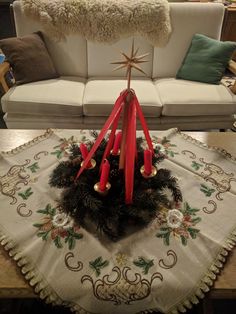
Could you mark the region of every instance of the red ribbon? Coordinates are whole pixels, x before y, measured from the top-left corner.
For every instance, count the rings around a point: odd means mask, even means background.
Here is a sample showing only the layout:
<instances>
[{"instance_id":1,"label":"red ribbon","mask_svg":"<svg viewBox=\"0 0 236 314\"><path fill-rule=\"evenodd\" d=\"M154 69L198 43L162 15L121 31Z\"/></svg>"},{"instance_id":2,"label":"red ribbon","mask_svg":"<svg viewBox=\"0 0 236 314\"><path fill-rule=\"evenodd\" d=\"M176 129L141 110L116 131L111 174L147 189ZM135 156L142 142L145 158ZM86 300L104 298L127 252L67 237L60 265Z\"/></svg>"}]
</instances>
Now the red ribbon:
<instances>
[{"instance_id":1,"label":"red ribbon","mask_svg":"<svg viewBox=\"0 0 236 314\"><path fill-rule=\"evenodd\" d=\"M125 151L125 187L126 192L125 195L125 200L126 204L130 204L132 203L133 193L134 171L135 156L136 150L136 108L134 99L133 97L129 105L128 112L128 121L129 121L127 133L127 143Z\"/></svg>"},{"instance_id":2,"label":"red ribbon","mask_svg":"<svg viewBox=\"0 0 236 314\"><path fill-rule=\"evenodd\" d=\"M125 167L124 171L125 175L125 200L126 204L131 204L133 196L134 172L135 156L137 155L136 148L136 112L137 112L148 146L152 153L154 153L153 148L152 142L149 133L149 131L138 100L133 90L124 90L120 95L116 101L112 111L93 146L84 161L83 165L80 169L77 174L76 179L77 180L86 167L105 136L110 127L112 126L112 128L108 141L107 145L104 152L102 160L101 165L103 164L104 160L109 154L112 148L121 113L123 109L126 98L130 92L131 93L130 102L128 105L128 114L127 133L122 132L122 137L125 136L125 161L124 165Z\"/></svg>"},{"instance_id":3,"label":"red ribbon","mask_svg":"<svg viewBox=\"0 0 236 314\"><path fill-rule=\"evenodd\" d=\"M112 124L117 115L119 115L122 109L124 102L125 99L128 92L126 89L120 96L119 96L110 115L105 123L105 124L98 137L86 158L84 161L83 166L82 166L77 174L76 179L77 180L86 167L93 155L97 149L101 142L105 136L108 130Z\"/></svg>"}]
</instances>

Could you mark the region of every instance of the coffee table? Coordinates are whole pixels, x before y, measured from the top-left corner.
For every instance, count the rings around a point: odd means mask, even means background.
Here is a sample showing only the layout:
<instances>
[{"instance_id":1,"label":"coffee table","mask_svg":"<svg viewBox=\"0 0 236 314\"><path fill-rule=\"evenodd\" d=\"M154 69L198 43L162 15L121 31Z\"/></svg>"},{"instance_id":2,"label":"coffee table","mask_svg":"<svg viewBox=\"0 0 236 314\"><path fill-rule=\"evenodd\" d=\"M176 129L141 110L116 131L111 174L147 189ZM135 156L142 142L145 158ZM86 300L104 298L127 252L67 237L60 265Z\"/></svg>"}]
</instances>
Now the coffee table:
<instances>
[{"instance_id":1,"label":"coffee table","mask_svg":"<svg viewBox=\"0 0 236 314\"><path fill-rule=\"evenodd\" d=\"M20 273L20 271L15 264L9 257L2 247L0 247L0 298L34 298L38 297L34 293L32 288L28 284ZM203 305L203 313L208 314L212 314L211 299L231 299L236 298L236 250L233 250L229 255L225 266L215 283L213 287L204 300ZM221 147L236 157L236 134L232 132L227 132L223 133L217 132L184 132L187 134L207 144L208 145ZM44 133L44 130L6 130L2 129L0 132L0 151L7 151L21 145L35 137ZM161 137L161 131L157 133ZM77 131L75 130L74 135L76 136Z\"/></svg>"}]
</instances>

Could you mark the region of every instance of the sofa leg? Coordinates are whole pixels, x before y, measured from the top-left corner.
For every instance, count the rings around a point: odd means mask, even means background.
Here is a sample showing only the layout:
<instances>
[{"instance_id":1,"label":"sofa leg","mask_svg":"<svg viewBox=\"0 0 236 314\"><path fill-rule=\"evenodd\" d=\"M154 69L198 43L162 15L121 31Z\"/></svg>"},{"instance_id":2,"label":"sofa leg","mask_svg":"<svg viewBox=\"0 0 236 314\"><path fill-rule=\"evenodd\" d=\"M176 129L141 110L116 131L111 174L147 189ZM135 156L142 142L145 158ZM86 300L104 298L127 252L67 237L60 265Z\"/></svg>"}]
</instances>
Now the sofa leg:
<instances>
[{"instance_id":1,"label":"sofa leg","mask_svg":"<svg viewBox=\"0 0 236 314\"><path fill-rule=\"evenodd\" d=\"M226 129L219 129L220 132L226 132Z\"/></svg>"}]
</instances>

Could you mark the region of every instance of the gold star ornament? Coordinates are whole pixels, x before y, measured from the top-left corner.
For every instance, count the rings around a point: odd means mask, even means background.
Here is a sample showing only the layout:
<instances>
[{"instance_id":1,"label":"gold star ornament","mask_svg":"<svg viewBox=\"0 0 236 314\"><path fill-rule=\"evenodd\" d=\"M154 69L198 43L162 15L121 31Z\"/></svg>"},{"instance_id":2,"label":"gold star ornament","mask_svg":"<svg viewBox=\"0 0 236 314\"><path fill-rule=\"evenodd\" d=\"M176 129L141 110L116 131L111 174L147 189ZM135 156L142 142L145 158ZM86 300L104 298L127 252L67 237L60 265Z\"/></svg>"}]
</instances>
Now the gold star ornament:
<instances>
[{"instance_id":1,"label":"gold star ornament","mask_svg":"<svg viewBox=\"0 0 236 314\"><path fill-rule=\"evenodd\" d=\"M115 71L123 68L127 68L126 72L127 82L127 89L130 90L131 71L132 69L133 68L137 70L146 75L146 73L141 69L142 68L138 65L142 63L148 62L148 60L143 60L145 57L149 55L149 53L137 56L137 54L139 49L138 47L135 51L134 46L134 41L133 39L131 52L130 56L128 56L123 52L120 53L124 56L124 60L122 61L111 62L111 64L115 64L119 65L113 70Z\"/></svg>"}]
</instances>

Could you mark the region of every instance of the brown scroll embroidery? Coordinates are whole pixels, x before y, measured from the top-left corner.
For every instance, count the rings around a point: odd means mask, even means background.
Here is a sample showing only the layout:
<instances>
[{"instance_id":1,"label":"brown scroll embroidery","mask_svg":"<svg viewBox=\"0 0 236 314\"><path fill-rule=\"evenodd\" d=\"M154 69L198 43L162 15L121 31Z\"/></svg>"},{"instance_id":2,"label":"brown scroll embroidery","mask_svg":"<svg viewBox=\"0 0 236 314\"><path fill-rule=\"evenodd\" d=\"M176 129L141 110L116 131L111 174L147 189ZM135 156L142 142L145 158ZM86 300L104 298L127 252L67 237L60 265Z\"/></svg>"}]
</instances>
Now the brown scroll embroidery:
<instances>
[{"instance_id":1,"label":"brown scroll embroidery","mask_svg":"<svg viewBox=\"0 0 236 314\"><path fill-rule=\"evenodd\" d=\"M215 201L211 200L209 200L208 203L209 204L213 206L212 209L207 209L209 208L205 207L202 208L205 213L210 214L214 213L216 211L217 207L217 205Z\"/></svg>"},{"instance_id":2,"label":"brown scroll embroidery","mask_svg":"<svg viewBox=\"0 0 236 314\"><path fill-rule=\"evenodd\" d=\"M189 156L190 159L196 159L196 154L191 151L187 150L183 150L181 153L184 155Z\"/></svg>"},{"instance_id":3,"label":"brown scroll embroidery","mask_svg":"<svg viewBox=\"0 0 236 314\"><path fill-rule=\"evenodd\" d=\"M40 155L47 156L49 153L46 151L40 151L42 152L38 152L38 153L34 155L34 160L40 160L41 156L40 158Z\"/></svg>"},{"instance_id":4,"label":"brown scroll embroidery","mask_svg":"<svg viewBox=\"0 0 236 314\"><path fill-rule=\"evenodd\" d=\"M22 211L22 208L26 208L26 203L22 203L18 205L17 208L17 213L22 217L28 217L32 215L32 210L28 209L26 210L28 211Z\"/></svg>"},{"instance_id":5,"label":"brown scroll embroidery","mask_svg":"<svg viewBox=\"0 0 236 314\"><path fill-rule=\"evenodd\" d=\"M206 197L209 197L216 191L215 197L218 202L223 200L222 194L228 191L230 191L231 187L231 182L236 182L236 178L234 178L234 173L228 173L224 171L221 167L213 163L209 163L204 160L204 158L200 158L196 162L197 157L196 154L188 150L183 150L181 153L193 160L191 166L196 172L201 170L203 171L198 173L206 182L210 182L214 188L214 189L208 187L207 185L201 184L200 190L204 193ZM212 205L208 209L205 205L202 209L205 213L210 214L214 213L217 208L217 204L215 200L211 199L208 202L209 205ZM224 151L224 155L228 158L230 154L226 154Z\"/></svg>"},{"instance_id":6,"label":"brown scroll embroidery","mask_svg":"<svg viewBox=\"0 0 236 314\"><path fill-rule=\"evenodd\" d=\"M154 273L151 277L150 281L144 278L143 279L141 274L132 272L131 279L128 273L132 270L128 267L124 267L123 270L116 266L112 269L112 273L108 275L104 275L101 279L94 281L92 277L88 275L84 275L81 279L81 282L89 281L92 284L94 296L99 300L103 301L112 302L116 305L124 304L129 305L133 302L141 300L146 298L150 295L151 291L152 284L155 279L160 279L158 280L163 281L163 276L158 272Z\"/></svg>"},{"instance_id":7,"label":"brown scroll embroidery","mask_svg":"<svg viewBox=\"0 0 236 314\"><path fill-rule=\"evenodd\" d=\"M166 269L170 269L174 267L176 265L177 261L177 257L176 253L172 250L168 250L167 252L167 256L168 258L172 258L172 262L170 263L169 261L168 263L163 260L165 259L160 259L159 263L158 263L161 268Z\"/></svg>"},{"instance_id":8,"label":"brown scroll embroidery","mask_svg":"<svg viewBox=\"0 0 236 314\"><path fill-rule=\"evenodd\" d=\"M74 254L71 252L69 252L65 255L65 259L64 259L66 267L71 271L76 272L78 272L82 270L83 268L83 263L81 261L77 261L77 265L76 266L72 266L70 265L70 261L68 261L74 258Z\"/></svg>"},{"instance_id":9,"label":"brown scroll embroidery","mask_svg":"<svg viewBox=\"0 0 236 314\"><path fill-rule=\"evenodd\" d=\"M11 200L10 204L12 205L17 203L17 199L15 196L16 192L20 189L18 186L20 184L28 185L28 180L30 176L26 174L25 170L25 166L29 164L31 160L27 159L26 159L25 163L21 165L13 165L5 175L1 176L0 177L0 190L2 194L11 198Z\"/></svg>"},{"instance_id":10,"label":"brown scroll embroidery","mask_svg":"<svg viewBox=\"0 0 236 314\"><path fill-rule=\"evenodd\" d=\"M216 197L216 199L220 201L224 199L220 195L224 193L231 189L231 183L232 181L236 182L236 180L233 173L227 173L219 166L212 163L209 163L205 162L203 158L198 159L204 164L204 172L201 173L201 176L207 181L211 182L214 187L218 190L218 192L215 197Z\"/></svg>"}]
</instances>

